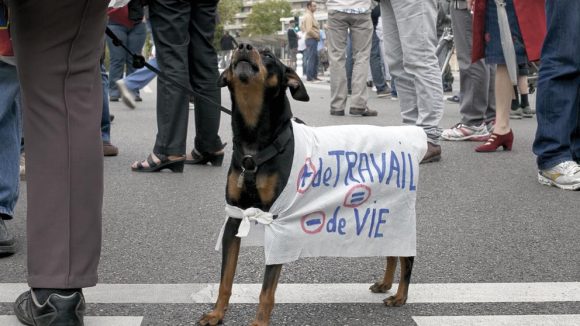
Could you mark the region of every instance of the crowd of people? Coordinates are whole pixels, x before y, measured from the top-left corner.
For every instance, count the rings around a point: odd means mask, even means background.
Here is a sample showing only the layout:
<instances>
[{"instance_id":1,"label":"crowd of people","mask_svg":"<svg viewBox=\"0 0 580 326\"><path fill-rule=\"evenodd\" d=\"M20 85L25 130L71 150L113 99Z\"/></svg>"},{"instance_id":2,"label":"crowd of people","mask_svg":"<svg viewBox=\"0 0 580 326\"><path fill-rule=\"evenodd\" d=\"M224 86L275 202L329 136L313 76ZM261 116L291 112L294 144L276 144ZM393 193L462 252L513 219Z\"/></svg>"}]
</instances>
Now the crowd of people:
<instances>
[{"instance_id":1,"label":"crowd of people","mask_svg":"<svg viewBox=\"0 0 580 326\"><path fill-rule=\"evenodd\" d=\"M62 0L54 3L40 0L0 1L0 258L15 253L16 243L5 222L12 219L19 194L20 159L26 142L28 281L30 289L18 297L13 308L19 320L28 325L49 325L47 314L70 325L81 325L85 307L82 289L96 285L101 243L101 222L103 191L103 156L118 155L118 148L111 144L109 102L122 100L133 108L140 99L139 90L155 77L149 70L134 70L131 55L104 38L106 26L134 53L141 53L149 22L156 55L148 62L190 90L182 89L163 79L158 79L156 111L158 131L155 144L147 158L130 165L134 172L183 171L183 164L209 164L221 167L225 144L219 136L221 94L216 82L218 75L218 55L213 45L218 1L148 0L148 15L140 0L113 0L114 8L99 0ZM538 125L532 149L537 158L539 183L569 190L580 190L580 33L569 33L580 29L580 2L573 0L450 0L449 8L459 69L459 106L462 120L451 128L442 130L444 80L436 53L438 4L436 0L340 0L327 0L328 22L324 27L315 19L316 1L309 1L298 33L293 25L289 31L289 66L296 68L296 56L303 42L306 81L318 82L319 41L326 42L330 74L330 115L338 116L350 115L377 116L378 111L368 107L368 77L370 69L379 97L396 89L403 123L421 127L428 137L428 150L422 163L439 161L442 157L441 140L454 141L470 140L485 142L474 149L480 153L513 148L514 134L509 123L511 119L536 116ZM529 62L540 61L536 111L529 105L527 74ZM196 136L191 151L186 150L189 101L194 100ZM227 34L222 39L222 52L227 59L237 43ZM104 43L108 43L109 71L105 71ZM350 57L352 70L345 68Z\"/></svg>"}]
</instances>

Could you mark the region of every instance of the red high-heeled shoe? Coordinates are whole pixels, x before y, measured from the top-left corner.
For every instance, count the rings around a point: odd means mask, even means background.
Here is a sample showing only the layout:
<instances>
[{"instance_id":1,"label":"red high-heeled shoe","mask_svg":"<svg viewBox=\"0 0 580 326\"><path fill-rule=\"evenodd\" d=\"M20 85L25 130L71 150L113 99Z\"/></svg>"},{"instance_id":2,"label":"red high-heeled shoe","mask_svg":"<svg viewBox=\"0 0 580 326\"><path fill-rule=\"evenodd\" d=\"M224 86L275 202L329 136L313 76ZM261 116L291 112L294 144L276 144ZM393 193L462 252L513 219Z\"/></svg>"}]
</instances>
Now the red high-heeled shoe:
<instances>
[{"instance_id":1,"label":"red high-heeled shoe","mask_svg":"<svg viewBox=\"0 0 580 326\"><path fill-rule=\"evenodd\" d=\"M496 151L499 147L503 147L505 151L506 150L511 151L514 138L514 135L511 129L508 134L502 135L497 134L493 132L486 143L475 148L475 152L492 152Z\"/></svg>"}]
</instances>

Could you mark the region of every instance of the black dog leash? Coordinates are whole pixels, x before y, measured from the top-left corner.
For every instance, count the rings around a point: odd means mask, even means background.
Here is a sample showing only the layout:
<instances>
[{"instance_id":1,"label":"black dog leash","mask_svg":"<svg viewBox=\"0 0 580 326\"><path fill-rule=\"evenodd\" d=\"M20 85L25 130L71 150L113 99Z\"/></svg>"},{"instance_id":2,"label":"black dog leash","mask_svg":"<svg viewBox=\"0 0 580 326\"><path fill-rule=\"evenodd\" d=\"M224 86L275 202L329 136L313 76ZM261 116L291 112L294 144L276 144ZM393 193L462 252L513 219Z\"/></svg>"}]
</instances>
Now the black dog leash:
<instances>
[{"instance_id":1,"label":"black dog leash","mask_svg":"<svg viewBox=\"0 0 580 326\"><path fill-rule=\"evenodd\" d=\"M133 59L132 66L137 69L145 67L157 74L160 78L170 82L170 83L191 95L195 97L201 98L205 100L210 103L214 104L219 110L227 114L232 115L232 111L216 103L207 97L196 92L189 87L187 87L173 79L163 72L149 64L142 55L133 53L130 49L126 47L122 41L107 27L106 30L106 35L110 37L112 41L113 45L122 47Z\"/></svg>"}]
</instances>

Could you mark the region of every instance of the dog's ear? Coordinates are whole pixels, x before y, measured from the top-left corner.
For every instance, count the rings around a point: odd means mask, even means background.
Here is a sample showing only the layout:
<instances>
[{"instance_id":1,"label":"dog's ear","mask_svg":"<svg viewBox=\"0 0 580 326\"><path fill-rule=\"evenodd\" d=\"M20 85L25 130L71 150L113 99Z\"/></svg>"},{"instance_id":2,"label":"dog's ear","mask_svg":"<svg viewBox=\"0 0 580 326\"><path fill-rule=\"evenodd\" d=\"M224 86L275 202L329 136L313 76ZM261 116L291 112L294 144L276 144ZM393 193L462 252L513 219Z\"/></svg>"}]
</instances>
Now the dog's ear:
<instances>
[{"instance_id":1,"label":"dog's ear","mask_svg":"<svg viewBox=\"0 0 580 326\"><path fill-rule=\"evenodd\" d=\"M222 87L224 87L228 85L230 81L230 69L225 69L220 75L217 82L217 86L221 88Z\"/></svg>"},{"instance_id":2,"label":"dog's ear","mask_svg":"<svg viewBox=\"0 0 580 326\"><path fill-rule=\"evenodd\" d=\"M295 100L302 101L309 101L309 96L303 83L295 71L291 67L286 67L285 70L286 81L289 88L292 96Z\"/></svg>"}]
</instances>

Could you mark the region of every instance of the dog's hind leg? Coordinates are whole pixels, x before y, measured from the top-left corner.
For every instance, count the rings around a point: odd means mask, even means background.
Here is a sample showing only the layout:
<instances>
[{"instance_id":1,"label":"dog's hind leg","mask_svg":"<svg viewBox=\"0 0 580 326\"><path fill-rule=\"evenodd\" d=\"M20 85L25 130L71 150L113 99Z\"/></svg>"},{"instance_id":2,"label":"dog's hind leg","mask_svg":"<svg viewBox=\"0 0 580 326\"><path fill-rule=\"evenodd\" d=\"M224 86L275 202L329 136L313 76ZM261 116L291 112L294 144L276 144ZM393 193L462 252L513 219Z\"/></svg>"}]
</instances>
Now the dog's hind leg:
<instances>
[{"instance_id":1,"label":"dog's hind leg","mask_svg":"<svg viewBox=\"0 0 580 326\"><path fill-rule=\"evenodd\" d=\"M384 276L383 280L375 283L370 287L371 292L376 293L385 293L390 290L392 286L397 265L397 257L391 257L387 257L386 262L386 267Z\"/></svg>"},{"instance_id":2,"label":"dog's hind leg","mask_svg":"<svg viewBox=\"0 0 580 326\"><path fill-rule=\"evenodd\" d=\"M401 306L405 304L407 300L408 291L410 282L414 259L414 257L399 257L401 264L401 273L400 280L396 295L388 297L383 301L386 306Z\"/></svg>"},{"instance_id":3,"label":"dog's hind leg","mask_svg":"<svg viewBox=\"0 0 580 326\"><path fill-rule=\"evenodd\" d=\"M263 284L259 299L259 304L255 319L251 324L253 326L265 326L269 325L270 318L274 305L275 297L275 293L282 267L281 263L276 265L267 265L264 277Z\"/></svg>"},{"instance_id":4,"label":"dog's hind leg","mask_svg":"<svg viewBox=\"0 0 580 326\"><path fill-rule=\"evenodd\" d=\"M222 265L219 291L217 300L215 305L213 311L203 315L199 322L200 325L217 325L221 323L227 309L232 292L233 281L237 265L241 239L236 236L241 220L237 219L229 218L225 228L222 240Z\"/></svg>"}]
</instances>

